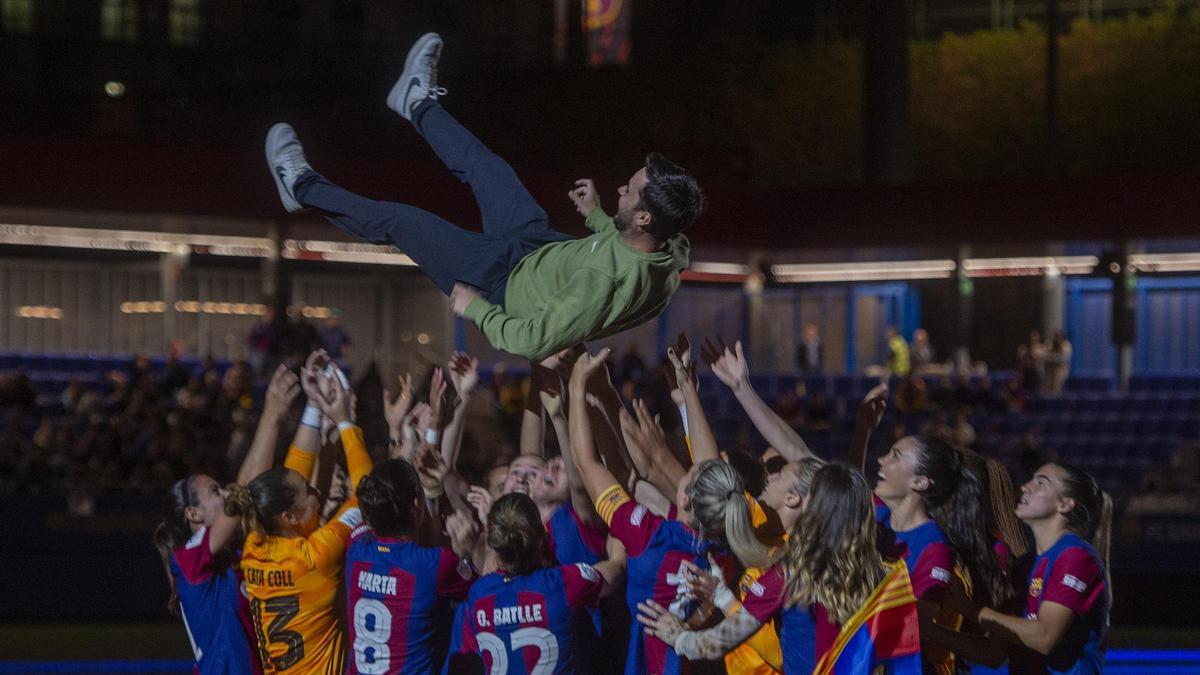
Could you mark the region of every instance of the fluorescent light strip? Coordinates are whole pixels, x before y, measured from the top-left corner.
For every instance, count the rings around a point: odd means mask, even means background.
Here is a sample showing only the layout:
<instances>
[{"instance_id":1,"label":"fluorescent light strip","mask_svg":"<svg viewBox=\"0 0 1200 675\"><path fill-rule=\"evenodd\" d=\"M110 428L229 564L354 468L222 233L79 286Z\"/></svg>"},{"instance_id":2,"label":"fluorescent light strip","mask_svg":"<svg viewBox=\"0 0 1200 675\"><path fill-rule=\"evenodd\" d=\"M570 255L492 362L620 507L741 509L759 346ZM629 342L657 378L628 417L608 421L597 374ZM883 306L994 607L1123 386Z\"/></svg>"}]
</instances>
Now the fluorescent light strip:
<instances>
[{"instance_id":1,"label":"fluorescent light strip","mask_svg":"<svg viewBox=\"0 0 1200 675\"><path fill-rule=\"evenodd\" d=\"M181 247L189 247L192 252L214 255L241 257L268 257L273 249L273 241L267 238L211 235L200 235L124 230L56 227L4 223L0 223L0 244L109 250L118 250L163 253L177 252Z\"/></svg>"},{"instance_id":2,"label":"fluorescent light strip","mask_svg":"<svg viewBox=\"0 0 1200 675\"><path fill-rule=\"evenodd\" d=\"M749 267L743 264L731 263L709 262L694 262L687 267L690 271L702 274L728 275L735 276L743 276L749 274Z\"/></svg>"},{"instance_id":3,"label":"fluorescent light strip","mask_svg":"<svg viewBox=\"0 0 1200 675\"><path fill-rule=\"evenodd\" d=\"M777 281L788 283L807 283L849 281L923 279L949 278L957 267L953 260L917 260L915 261L888 261L814 264L788 264L771 266L771 271Z\"/></svg>"},{"instance_id":4,"label":"fluorescent light strip","mask_svg":"<svg viewBox=\"0 0 1200 675\"><path fill-rule=\"evenodd\" d=\"M1181 272L1200 271L1200 252L1187 252L1185 253L1133 254L1128 257L1129 263L1136 271L1149 272Z\"/></svg>"},{"instance_id":5,"label":"fluorescent light strip","mask_svg":"<svg viewBox=\"0 0 1200 675\"><path fill-rule=\"evenodd\" d=\"M1094 256L1070 256L1048 257L979 258L963 260L963 268L968 277L1007 276L1041 276L1053 270L1057 273L1070 275L1091 273L1100 260Z\"/></svg>"},{"instance_id":6,"label":"fluorescent light strip","mask_svg":"<svg viewBox=\"0 0 1200 675\"><path fill-rule=\"evenodd\" d=\"M326 241L289 239L283 242L281 256L290 259L316 259L335 262L401 265L402 266L416 266L415 261L392 246Z\"/></svg>"}]
</instances>

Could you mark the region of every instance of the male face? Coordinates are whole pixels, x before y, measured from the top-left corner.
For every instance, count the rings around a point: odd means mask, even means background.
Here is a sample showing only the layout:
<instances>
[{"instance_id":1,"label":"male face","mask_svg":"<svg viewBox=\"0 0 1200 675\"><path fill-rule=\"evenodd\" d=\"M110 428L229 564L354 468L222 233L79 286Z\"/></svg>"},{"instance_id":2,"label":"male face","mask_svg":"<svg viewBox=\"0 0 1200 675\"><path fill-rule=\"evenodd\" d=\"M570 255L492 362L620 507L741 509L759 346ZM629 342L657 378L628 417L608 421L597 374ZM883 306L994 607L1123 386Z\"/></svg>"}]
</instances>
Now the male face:
<instances>
[{"instance_id":1,"label":"male face","mask_svg":"<svg viewBox=\"0 0 1200 675\"><path fill-rule=\"evenodd\" d=\"M635 224L644 226L650 222L649 212L637 208L641 201L642 192L647 180L646 171L644 167L636 172L625 185L618 188L619 199L617 212L614 217L614 221L618 230L623 231Z\"/></svg>"}]
</instances>

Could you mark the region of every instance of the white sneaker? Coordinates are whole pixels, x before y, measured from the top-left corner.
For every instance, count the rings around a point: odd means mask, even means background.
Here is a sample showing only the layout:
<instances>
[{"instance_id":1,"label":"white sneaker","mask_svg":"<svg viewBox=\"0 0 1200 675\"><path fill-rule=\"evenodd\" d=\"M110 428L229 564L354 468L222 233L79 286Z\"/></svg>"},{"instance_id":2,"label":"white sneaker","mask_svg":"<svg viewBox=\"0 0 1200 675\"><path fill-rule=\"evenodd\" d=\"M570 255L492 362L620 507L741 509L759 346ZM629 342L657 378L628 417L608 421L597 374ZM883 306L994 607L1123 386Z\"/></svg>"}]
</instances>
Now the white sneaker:
<instances>
[{"instance_id":1,"label":"white sneaker","mask_svg":"<svg viewBox=\"0 0 1200 675\"><path fill-rule=\"evenodd\" d=\"M443 43L442 38L436 33L427 33L418 39L408 53L404 70L389 93L387 99L387 106L411 122L413 110L423 100L427 99L437 100L438 96L446 95L447 91L437 86L437 67Z\"/></svg>"},{"instance_id":2,"label":"white sneaker","mask_svg":"<svg viewBox=\"0 0 1200 675\"><path fill-rule=\"evenodd\" d=\"M265 147L267 163L275 181L282 204L289 213L295 213L305 210L295 197L293 190L297 178L304 173L312 170L306 159L301 145L291 125L284 123L278 123L271 127L267 135Z\"/></svg>"}]
</instances>

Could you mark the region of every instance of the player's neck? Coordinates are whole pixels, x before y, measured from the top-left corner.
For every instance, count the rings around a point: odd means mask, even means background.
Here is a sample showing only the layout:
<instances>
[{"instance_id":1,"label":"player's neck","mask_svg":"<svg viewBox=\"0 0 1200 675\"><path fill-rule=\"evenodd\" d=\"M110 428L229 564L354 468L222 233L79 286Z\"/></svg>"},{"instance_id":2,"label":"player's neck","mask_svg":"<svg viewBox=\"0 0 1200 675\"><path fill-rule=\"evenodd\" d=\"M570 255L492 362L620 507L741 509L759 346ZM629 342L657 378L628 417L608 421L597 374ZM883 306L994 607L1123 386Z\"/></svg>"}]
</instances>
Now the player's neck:
<instances>
[{"instance_id":1,"label":"player's neck","mask_svg":"<svg viewBox=\"0 0 1200 675\"><path fill-rule=\"evenodd\" d=\"M920 495L914 493L905 496L900 502L886 504L890 507L890 526L893 531L900 532L911 530L924 524L930 520L922 504Z\"/></svg>"},{"instance_id":2,"label":"player's neck","mask_svg":"<svg viewBox=\"0 0 1200 675\"><path fill-rule=\"evenodd\" d=\"M1043 554L1057 543L1068 531L1057 518L1049 518L1028 523L1035 540L1036 552L1039 556Z\"/></svg>"}]
</instances>

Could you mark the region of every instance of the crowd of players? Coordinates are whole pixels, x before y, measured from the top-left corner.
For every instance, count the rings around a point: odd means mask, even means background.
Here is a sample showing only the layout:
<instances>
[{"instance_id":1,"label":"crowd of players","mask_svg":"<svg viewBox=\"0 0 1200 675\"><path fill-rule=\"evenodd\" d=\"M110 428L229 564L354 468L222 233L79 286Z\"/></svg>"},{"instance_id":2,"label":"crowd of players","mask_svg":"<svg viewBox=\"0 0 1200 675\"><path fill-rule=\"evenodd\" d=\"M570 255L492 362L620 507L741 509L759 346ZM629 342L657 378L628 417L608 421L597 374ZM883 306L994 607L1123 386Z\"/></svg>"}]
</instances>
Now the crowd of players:
<instances>
[{"instance_id":1,"label":"crowd of players","mask_svg":"<svg viewBox=\"0 0 1200 675\"><path fill-rule=\"evenodd\" d=\"M1058 462L1046 463L1017 491L1003 465L958 446L952 435L930 434L901 437L868 471L866 447L891 398L882 385L862 401L852 442L834 461L821 460L753 388L740 344L691 347L683 339L668 350L670 391L680 424L663 424L640 399L627 406L608 376L607 351L566 350L532 366L533 373L517 457L471 483L458 462L472 396L478 384L478 362L460 352L422 388L407 377L381 402L391 444L386 458L369 456L349 381L323 352L314 352L296 374L281 366L270 382L263 411L235 481L223 486L207 474L193 474L172 485L155 538L201 672L458 673L736 673L965 672L975 663L1017 672L1102 673L1111 594L1106 568L1112 503L1089 474ZM769 446L758 456L719 448L700 403L696 372L701 360L733 394ZM281 466L274 466L279 435L295 434ZM306 399L298 427L289 410Z\"/></svg>"}]
</instances>

